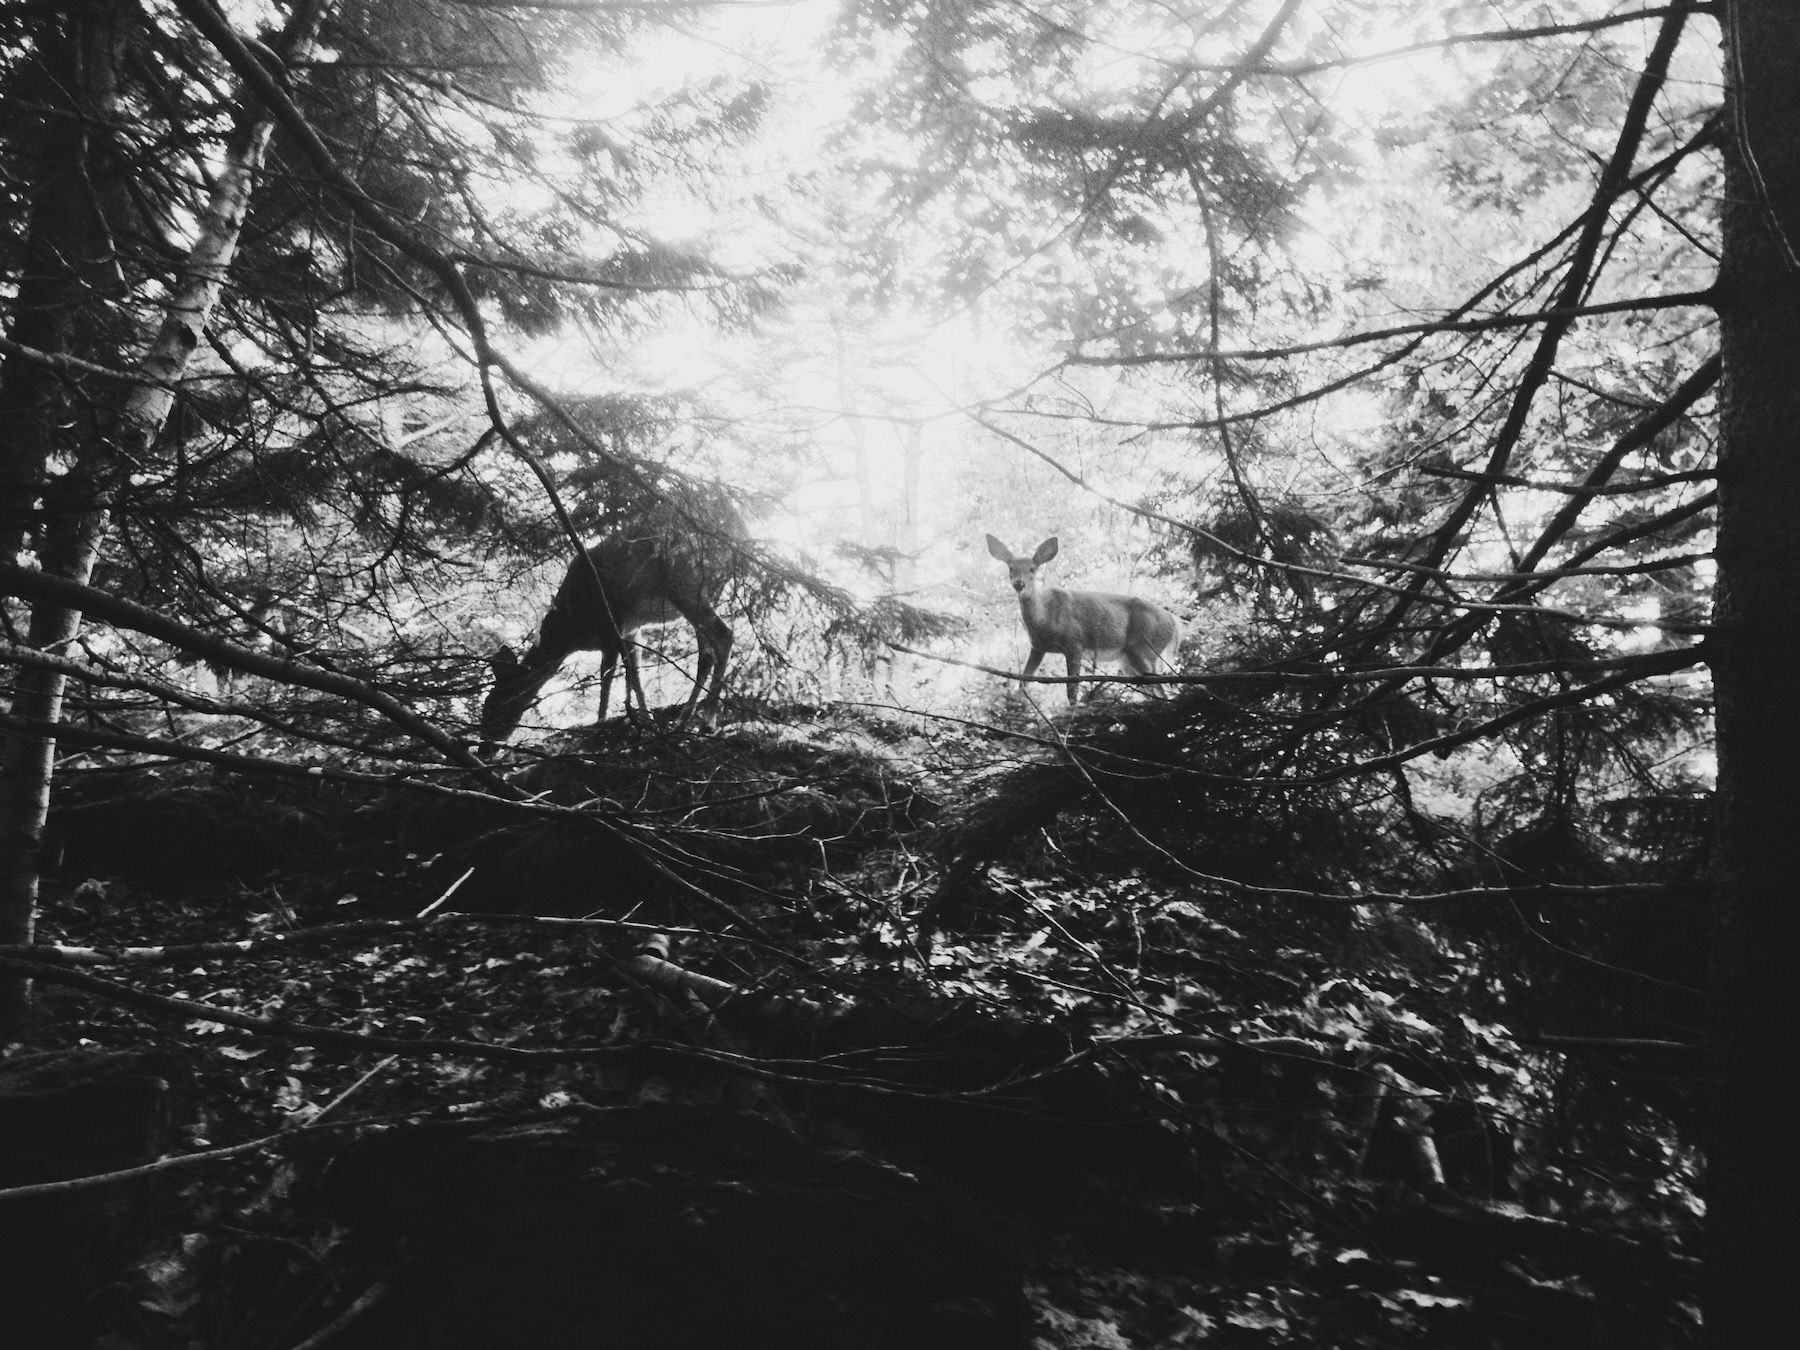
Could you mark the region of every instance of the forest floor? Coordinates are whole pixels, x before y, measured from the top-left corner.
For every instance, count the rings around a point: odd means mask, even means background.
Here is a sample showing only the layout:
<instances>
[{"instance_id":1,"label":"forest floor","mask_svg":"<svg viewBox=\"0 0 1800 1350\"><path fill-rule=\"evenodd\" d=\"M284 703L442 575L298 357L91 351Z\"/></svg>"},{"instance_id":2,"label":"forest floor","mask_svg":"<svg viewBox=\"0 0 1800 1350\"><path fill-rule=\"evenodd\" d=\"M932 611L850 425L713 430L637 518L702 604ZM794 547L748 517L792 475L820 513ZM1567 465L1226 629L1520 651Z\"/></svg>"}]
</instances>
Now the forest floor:
<instances>
[{"instance_id":1,"label":"forest floor","mask_svg":"<svg viewBox=\"0 0 1800 1350\"><path fill-rule=\"evenodd\" d=\"M1135 715L1104 707L1055 732L787 709L703 737L639 735L621 721L509 753L526 806L441 789L276 776L253 783L180 767L69 766L61 776L41 940L75 954L39 968L40 1027L29 1049L0 1064L0 1133L66 1078L79 1098L85 1055L159 1082L151 1154L191 1161L15 1208L46 1232L108 1232L81 1261L54 1261L0 1301L37 1319L44 1345L251 1347L535 1345L1552 1346L1696 1344L1692 1159L1669 1144L1683 1078L1656 1051L1620 1077L1520 1035L1471 930L1402 912L1222 895L1160 844L1217 819L1160 819L1068 772L1059 736L1116 731ZM3 1185L99 1170L71 1130L72 1156L20 1147Z\"/></svg>"}]
</instances>

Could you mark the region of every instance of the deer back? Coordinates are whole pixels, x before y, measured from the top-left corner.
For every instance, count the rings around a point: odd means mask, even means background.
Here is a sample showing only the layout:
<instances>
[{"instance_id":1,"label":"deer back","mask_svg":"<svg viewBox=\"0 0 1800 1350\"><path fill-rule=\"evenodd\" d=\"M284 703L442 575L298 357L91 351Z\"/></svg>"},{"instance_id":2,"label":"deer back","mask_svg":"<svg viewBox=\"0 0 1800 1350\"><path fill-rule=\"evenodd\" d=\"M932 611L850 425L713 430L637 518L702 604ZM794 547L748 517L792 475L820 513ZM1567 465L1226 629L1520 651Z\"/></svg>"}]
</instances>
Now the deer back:
<instances>
[{"instance_id":1,"label":"deer back","mask_svg":"<svg viewBox=\"0 0 1800 1350\"><path fill-rule=\"evenodd\" d=\"M604 649L641 628L714 612L731 576L739 569L738 545L745 539L743 525L734 513L716 532L706 523L662 511L597 541L568 571L541 626L539 645L563 647L563 651Z\"/></svg>"},{"instance_id":2,"label":"deer back","mask_svg":"<svg viewBox=\"0 0 1800 1350\"><path fill-rule=\"evenodd\" d=\"M599 541L569 568L540 627L538 646L567 653L578 650L616 649L622 640L643 627L673 621L682 616L674 601L678 595L692 607L706 604L705 588L698 573L674 560L656 538L615 535Z\"/></svg>"}]
</instances>

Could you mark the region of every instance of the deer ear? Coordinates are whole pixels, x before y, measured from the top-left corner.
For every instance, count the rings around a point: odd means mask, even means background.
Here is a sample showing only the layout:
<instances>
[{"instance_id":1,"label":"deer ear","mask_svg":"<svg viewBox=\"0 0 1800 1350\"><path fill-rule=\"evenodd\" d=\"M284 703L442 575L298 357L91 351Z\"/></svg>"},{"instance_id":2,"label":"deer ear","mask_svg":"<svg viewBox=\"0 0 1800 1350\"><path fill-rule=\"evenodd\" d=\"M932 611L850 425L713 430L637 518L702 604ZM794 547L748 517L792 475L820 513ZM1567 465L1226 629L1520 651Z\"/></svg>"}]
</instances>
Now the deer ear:
<instances>
[{"instance_id":1,"label":"deer ear","mask_svg":"<svg viewBox=\"0 0 1800 1350\"><path fill-rule=\"evenodd\" d=\"M988 550L991 556L1004 563L1009 563L1012 559L1011 551L996 537L990 533L986 535L986 542Z\"/></svg>"},{"instance_id":2,"label":"deer ear","mask_svg":"<svg viewBox=\"0 0 1800 1350\"><path fill-rule=\"evenodd\" d=\"M1040 566L1053 559L1059 551L1059 543L1057 537L1053 536L1042 542L1036 550L1034 557L1034 564Z\"/></svg>"}]
</instances>

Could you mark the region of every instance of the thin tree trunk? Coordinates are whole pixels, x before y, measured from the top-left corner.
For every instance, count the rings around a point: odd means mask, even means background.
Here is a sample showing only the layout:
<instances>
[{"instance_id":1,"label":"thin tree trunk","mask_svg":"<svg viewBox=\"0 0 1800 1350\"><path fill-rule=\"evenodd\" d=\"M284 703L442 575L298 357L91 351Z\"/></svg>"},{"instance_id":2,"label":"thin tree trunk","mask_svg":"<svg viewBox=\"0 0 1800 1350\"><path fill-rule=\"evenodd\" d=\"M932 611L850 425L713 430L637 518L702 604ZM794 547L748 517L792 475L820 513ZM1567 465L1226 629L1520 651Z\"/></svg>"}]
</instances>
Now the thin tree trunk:
<instances>
[{"instance_id":1,"label":"thin tree trunk","mask_svg":"<svg viewBox=\"0 0 1800 1350\"><path fill-rule=\"evenodd\" d=\"M922 508L922 472L925 453L924 427L915 420L906 425L902 441L902 490L901 513L895 525L895 557L892 564L891 585L895 594L910 603L916 601L917 561L921 546ZM911 690L919 659L889 652L886 689Z\"/></svg>"},{"instance_id":2,"label":"thin tree trunk","mask_svg":"<svg viewBox=\"0 0 1800 1350\"><path fill-rule=\"evenodd\" d=\"M856 374L850 369L847 339L841 322L834 318L832 322L840 412L849 433L859 506L860 541L871 559L888 543L886 525L875 493L867 420L860 412L860 385ZM891 683L893 654L879 648L871 657L869 670L872 684L878 691ZM882 564L881 582L890 593L894 589L892 565Z\"/></svg>"},{"instance_id":3,"label":"thin tree trunk","mask_svg":"<svg viewBox=\"0 0 1800 1350\"><path fill-rule=\"evenodd\" d=\"M1792 1262L1784 1241L1800 1208L1800 1151L1793 1143L1800 1102L1792 1061L1800 1026L1800 892L1792 843L1796 775L1800 773L1800 698L1796 692L1796 634L1800 632L1800 286L1800 28L1783 0L1731 0L1722 10L1732 118L1728 140L1719 307L1723 360L1715 658L1719 771L1714 968L1708 1038L1710 1105L1706 1314L1709 1345L1764 1348L1792 1338Z\"/></svg>"}]
</instances>

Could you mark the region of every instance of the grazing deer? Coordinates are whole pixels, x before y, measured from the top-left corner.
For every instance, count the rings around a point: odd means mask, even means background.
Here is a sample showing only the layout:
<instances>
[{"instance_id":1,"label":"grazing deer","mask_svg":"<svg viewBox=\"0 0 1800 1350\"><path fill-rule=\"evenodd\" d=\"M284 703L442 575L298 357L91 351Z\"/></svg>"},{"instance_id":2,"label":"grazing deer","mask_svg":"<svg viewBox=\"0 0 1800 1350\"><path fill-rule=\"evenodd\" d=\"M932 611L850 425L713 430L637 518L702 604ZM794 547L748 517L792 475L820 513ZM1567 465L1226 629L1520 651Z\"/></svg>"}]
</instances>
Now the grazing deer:
<instances>
[{"instance_id":1,"label":"grazing deer","mask_svg":"<svg viewBox=\"0 0 1800 1350\"><path fill-rule=\"evenodd\" d=\"M1181 635L1181 622L1166 609L1139 597L1114 593L1065 590L1041 585L1038 570L1058 554L1058 538L1047 538L1029 558L1016 557L996 536L986 535L988 552L1007 567L1032 648L1022 675L1032 677L1047 653L1061 653L1066 663L1068 701L1075 704L1084 655L1094 663L1120 661L1135 675L1155 674L1160 667L1174 668Z\"/></svg>"},{"instance_id":2,"label":"grazing deer","mask_svg":"<svg viewBox=\"0 0 1800 1350\"><path fill-rule=\"evenodd\" d=\"M497 744L509 737L543 686L574 651L602 652L601 685L597 721L605 720L614 671L622 659L626 675L628 716L634 716L632 700L643 706L634 635L642 628L685 619L695 633L699 653L694 684L679 720L685 726L701 698L702 725L715 726L724 673L733 641L732 629L715 610L733 565L734 546L729 538L703 535L695 522L665 521L604 537L571 565L541 625L536 643L522 658L505 645L489 660L496 680L481 709L480 732L484 741Z\"/></svg>"}]
</instances>

